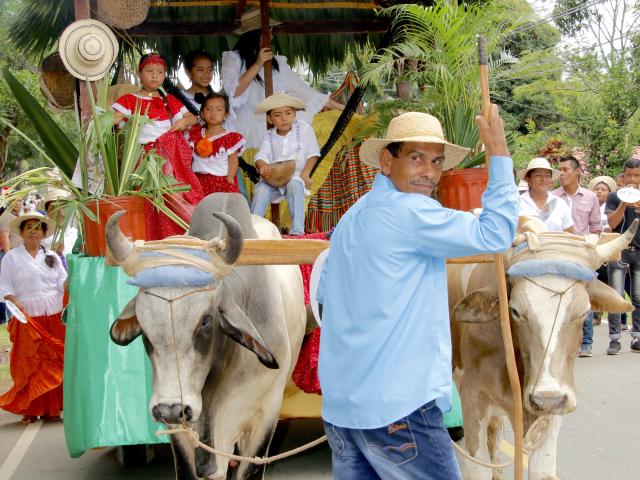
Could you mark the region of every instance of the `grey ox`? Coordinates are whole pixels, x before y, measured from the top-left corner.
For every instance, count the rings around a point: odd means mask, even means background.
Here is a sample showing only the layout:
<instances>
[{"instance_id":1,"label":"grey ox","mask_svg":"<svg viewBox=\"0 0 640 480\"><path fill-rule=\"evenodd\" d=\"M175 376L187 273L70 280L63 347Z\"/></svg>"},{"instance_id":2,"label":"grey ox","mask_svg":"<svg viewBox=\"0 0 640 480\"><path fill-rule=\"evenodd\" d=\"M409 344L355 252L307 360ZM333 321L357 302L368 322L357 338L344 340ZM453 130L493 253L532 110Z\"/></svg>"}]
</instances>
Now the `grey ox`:
<instances>
[{"instance_id":1,"label":"grey ox","mask_svg":"<svg viewBox=\"0 0 640 480\"><path fill-rule=\"evenodd\" d=\"M555 479L557 442L562 416L576 409L577 402L573 371L574 363L582 337L582 324L589 310L615 312L629 311L633 308L610 287L597 280L588 281L545 272L541 268L541 275L508 276L510 318L524 407L525 433L537 418L544 416L549 423L544 423L537 441L529 453L528 480ZM500 464L498 456L504 419L513 422L513 398L507 373L500 322L497 286L492 282L496 277L495 266L485 264L448 266L449 300L452 322L452 333L454 378L459 388L462 402L466 451L482 460ZM626 248L636 229L632 227L626 234L615 240L595 247L598 261L604 262ZM501 470L492 470L463 459L460 463L464 478L470 480L502 479ZM554 259L547 266L553 267Z\"/></svg>"},{"instance_id":2,"label":"grey ox","mask_svg":"<svg viewBox=\"0 0 640 480\"><path fill-rule=\"evenodd\" d=\"M171 425L187 420L199 434L201 441L222 451L251 457L264 454L278 419L285 386L296 363L304 333L306 321L302 278L298 266L245 266L233 268L224 278L215 279L207 290L190 287L166 287L142 288L111 327L111 338L117 344L126 345L141 335L153 368L153 392L150 402L150 413L157 420ZM252 216L242 195L217 193L207 197L196 207L188 233L201 239L226 238L227 248L222 253L224 262L231 265L239 255L245 238L280 239L280 234L274 225L260 217ZM235 472L229 468L228 458L210 454L200 448L195 449L183 434L171 438L177 478L181 480L204 478L214 479L247 478L263 470L241 461ZM133 248L118 227L118 212L107 223L107 243L114 257L121 262ZM175 344L173 339L169 300L188 294L173 303ZM179 379L177 372L176 354L179 359Z\"/></svg>"}]
</instances>

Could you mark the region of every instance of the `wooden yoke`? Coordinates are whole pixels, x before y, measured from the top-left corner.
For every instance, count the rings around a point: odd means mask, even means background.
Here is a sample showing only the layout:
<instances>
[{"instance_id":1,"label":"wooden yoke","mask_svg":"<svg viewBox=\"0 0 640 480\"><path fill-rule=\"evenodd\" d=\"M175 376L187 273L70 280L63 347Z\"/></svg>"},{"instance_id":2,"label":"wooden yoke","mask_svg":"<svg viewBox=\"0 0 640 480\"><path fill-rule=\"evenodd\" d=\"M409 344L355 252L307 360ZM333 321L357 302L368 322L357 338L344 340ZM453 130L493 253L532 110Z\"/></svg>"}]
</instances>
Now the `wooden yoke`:
<instances>
[{"instance_id":1,"label":"wooden yoke","mask_svg":"<svg viewBox=\"0 0 640 480\"><path fill-rule=\"evenodd\" d=\"M495 260L497 279L501 327L506 359L508 375L510 381L514 403L514 480L523 480L523 440L524 436L523 419L523 409L521 387L515 356L509 313L509 302L506 281L506 275L503 256L497 253ZM478 36L478 59L482 106L482 115L488 119L491 107L488 74L488 57L486 47L486 39L482 36ZM491 160L487 157L486 161L487 166Z\"/></svg>"}]
</instances>

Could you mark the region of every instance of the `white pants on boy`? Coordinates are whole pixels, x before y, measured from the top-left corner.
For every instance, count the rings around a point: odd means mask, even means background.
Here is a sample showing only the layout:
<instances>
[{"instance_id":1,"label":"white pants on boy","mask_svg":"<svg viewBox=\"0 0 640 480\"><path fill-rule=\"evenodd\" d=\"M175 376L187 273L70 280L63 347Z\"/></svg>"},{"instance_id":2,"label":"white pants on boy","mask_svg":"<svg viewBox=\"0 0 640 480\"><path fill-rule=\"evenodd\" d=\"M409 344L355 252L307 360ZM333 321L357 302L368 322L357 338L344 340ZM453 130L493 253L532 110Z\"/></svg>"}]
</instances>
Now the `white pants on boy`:
<instances>
[{"instance_id":1,"label":"white pants on boy","mask_svg":"<svg viewBox=\"0 0 640 480\"><path fill-rule=\"evenodd\" d=\"M290 214L292 219L292 226L289 235L304 235L305 207L305 188L303 182L297 179L292 179L284 186L284 196L288 202ZM261 179L255 187L251 204L251 213L264 217L267 207L274 201L283 195L281 188L272 187Z\"/></svg>"}]
</instances>

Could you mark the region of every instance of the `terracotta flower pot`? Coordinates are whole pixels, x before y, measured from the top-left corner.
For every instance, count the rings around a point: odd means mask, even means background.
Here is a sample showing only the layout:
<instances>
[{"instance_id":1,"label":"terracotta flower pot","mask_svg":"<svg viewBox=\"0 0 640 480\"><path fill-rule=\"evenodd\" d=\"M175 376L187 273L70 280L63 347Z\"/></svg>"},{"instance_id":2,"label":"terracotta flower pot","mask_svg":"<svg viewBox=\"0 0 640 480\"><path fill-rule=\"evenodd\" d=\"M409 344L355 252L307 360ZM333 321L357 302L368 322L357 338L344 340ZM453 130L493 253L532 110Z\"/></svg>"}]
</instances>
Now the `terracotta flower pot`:
<instances>
[{"instance_id":1,"label":"terracotta flower pot","mask_svg":"<svg viewBox=\"0 0 640 480\"><path fill-rule=\"evenodd\" d=\"M439 200L444 207L466 211L481 207L481 197L485 190L488 182L488 169L484 167L453 170L444 171L439 182L437 192Z\"/></svg>"},{"instance_id":2,"label":"terracotta flower pot","mask_svg":"<svg viewBox=\"0 0 640 480\"><path fill-rule=\"evenodd\" d=\"M121 197L108 197L104 199L93 201L88 204L88 208L96 215L98 222L94 222L85 216L84 223L85 254L88 256L106 256L107 250L105 235L105 229L107 221L113 213L124 209L126 213L120 220L120 227L125 236L133 240L146 239L146 235L144 211L145 200L141 197L135 196L123 196Z\"/></svg>"}]
</instances>

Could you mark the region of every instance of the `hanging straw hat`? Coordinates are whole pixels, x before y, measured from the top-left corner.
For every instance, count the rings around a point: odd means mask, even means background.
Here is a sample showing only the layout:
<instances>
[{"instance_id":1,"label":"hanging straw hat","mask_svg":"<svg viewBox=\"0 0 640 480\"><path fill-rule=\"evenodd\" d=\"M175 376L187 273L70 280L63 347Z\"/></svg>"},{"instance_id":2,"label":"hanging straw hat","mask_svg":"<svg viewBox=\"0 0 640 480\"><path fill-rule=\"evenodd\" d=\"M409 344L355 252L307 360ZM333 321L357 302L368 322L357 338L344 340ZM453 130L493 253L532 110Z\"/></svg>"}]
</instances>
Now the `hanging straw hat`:
<instances>
[{"instance_id":1,"label":"hanging straw hat","mask_svg":"<svg viewBox=\"0 0 640 480\"><path fill-rule=\"evenodd\" d=\"M271 95L257 105L255 111L256 114L266 113L276 108L289 107L299 110L304 108L304 102L298 98L285 93L277 93L272 95Z\"/></svg>"},{"instance_id":2,"label":"hanging straw hat","mask_svg":"<svg viewBox=\"0 0 640 480\"><path fill-rule=\"evenodd\" d=\"M241 15L240 22L240 27L232 32L238 34L242 34L247 32L261 29L260 9L252 9L252 10L245 12ZM283 22L269 18L269 26L271 27L279 25Z\"/></svg>"},{"instance_id":3,"label":"hanging straw hat","mask_svg":"<svg viewBox=\"0 0 640 480\"><path fill-rule=\"evenodd\" d=\"M518 173L518 177L523 181L530 170L539 169L543 169L550 170L552 174L552 180L554 181L560 176L560 172L557 170L552 168L549 162L544 158L535 158L530 161L525 169L521 169Z\"/></svg>"},{"instance_id":4,"label":"hanging straw hat","mask_svg":"<svg viewBox=\"0 0 640 480\"><path fill-rule=\"evenodd\" d=\"M138 25L145 21L149 10L151 0L96 0L95 18L114 28L123 29L128 29Z\"/></svg>"},{"instance_id":5,"label":"hanging straw hat","mask_svg":"<svg viewBox=\"0 0 640 480\"><path fill-rule=\"evenodd\" d=\"M43 58L40 64L40 71L39 82L41 91L51 106L63 110L73 109L75 102L75 93L76 79L69 73L61 59L60 54L56 52L44 58Z\"/></svg>"},{"instance_id":6,"label":"hanging straw hat","mask_svg":"<svg viewBox=\"0 0 640 480\"><path fill-rule=\"evenodd\" d=\"M444 145L444 154L445 158L443 170L451 169L460 163L469 153L470 149L455 145L446 141L439 120L429 114L418 112L407 112L392 119L389 124L385 138L371 138L362 143L359 154L361 161L369 165L380 168L379 158L381 150L391 143L400 142L414 142L440 144Z\"/></svg>"},{"instance_id":7,"label":"hanging straw hat","mask_svg":"<svg viewBox=\"0 0 640 480\"><path fill-rule=\"evenodd\" d=\"M608 176L596 176L589 182L588 187L592 192L599 183L603 183L608 186L610 192L614 192L617 190L617 186L616 181L612 178Z\"/></svg>"},{"instance_id":8,"label":"hanging straw hat","mask_svg":"<svg viewBox=\"0 0 640 480\"><path fill-rule=\"evenodd\" d=\"M30 213L21 215L10 222L9 226L10 230L10 233L21 237L20 227L21 223L33 219L38 220L42 223L47 225L47 230L43 238L46 238L52 235L55 231L56 225L54 221L48 217L38 212L30 212Z\"/></svg>"},{"instance_id":9,"label":"hanging straw hat","mask_svg":"<svg viewBox=\"0 0 640 480\"><path fill-rule=\"evenodd\" d=\"M62 61L67 69L73 76L82 80L99 80L105 76L117 58L118 52L118 42L112 31L104 24L96 20L89 19L77 21L69 25L63 32L59 41L59 50Z\"/></svg>"}]
</instances>

